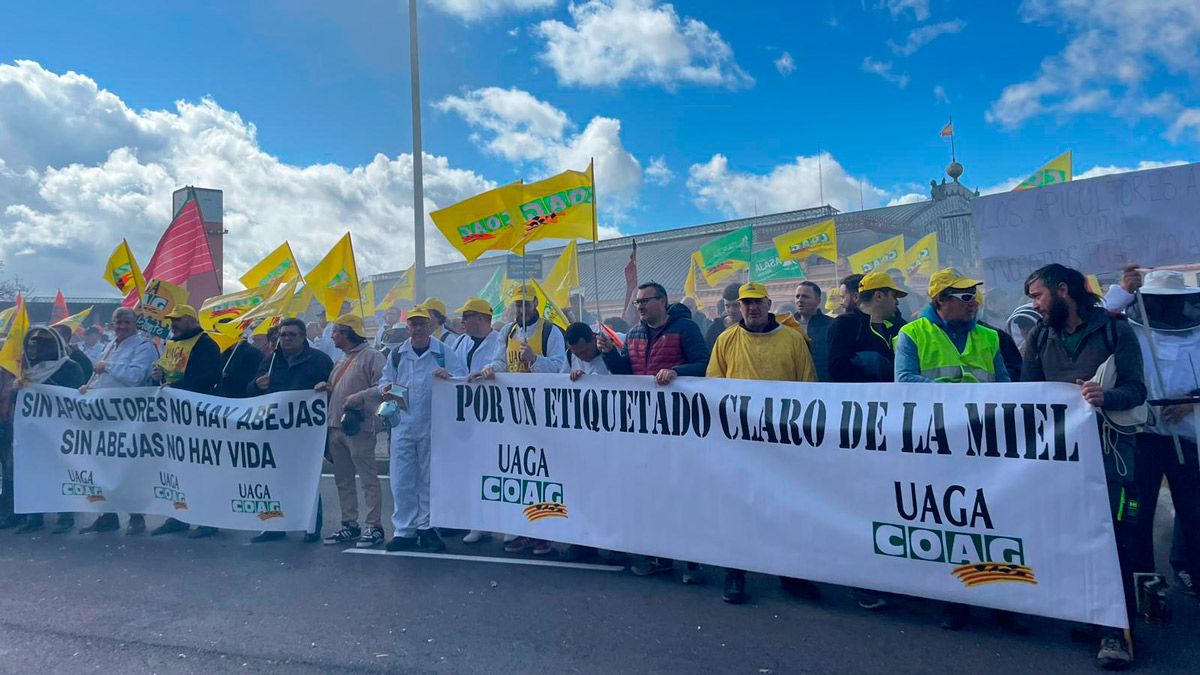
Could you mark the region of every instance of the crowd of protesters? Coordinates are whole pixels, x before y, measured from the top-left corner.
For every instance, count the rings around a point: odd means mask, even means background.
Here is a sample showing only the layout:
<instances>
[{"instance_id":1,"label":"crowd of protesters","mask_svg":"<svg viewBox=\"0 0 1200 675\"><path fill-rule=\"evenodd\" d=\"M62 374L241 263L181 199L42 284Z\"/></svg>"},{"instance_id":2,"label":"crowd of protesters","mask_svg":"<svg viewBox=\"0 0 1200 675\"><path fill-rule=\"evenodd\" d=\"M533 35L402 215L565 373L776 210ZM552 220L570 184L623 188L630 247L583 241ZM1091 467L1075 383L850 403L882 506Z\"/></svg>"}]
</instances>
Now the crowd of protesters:
<instances>
[{"instance_id":1,"label":"crowd of protesters","mask_svg":"<svg viewBox=\"0 0 1200 675\"><path fill-rule=\"evenodd\" d=\"M1200 392L1200 289L1186 284L1182 273L1163 270L1143 274L1131 266L1102 298L1089 289L1081 272L1054 263L1034 271L1024 284L1029 303L1015 312L1007 331L979 320L983 283L947 268L930 277L926 303L917 303L897 275L879 272L845 277L836 289L838 316L824 314L824 291L813 281L800 282L788 311L774 311L767 289L757 282L725 287L718 316L711 321L696 311L693 298L674 304L661 284L641 284L632 303L639 321L631 327L619 318L605 320L606 331L586 315L563 331L545 319L531 288L516 285L507 299L511 315L504 321L487 301L473 297L453 312L433 297L406 312L387 308L370 336L361 317L348 313L329 322L284 319L268 333L241 340L222 352L200 326L195 308L181 304L170 313L172 336L162 349L136 331L136 315L123 307L112 314L110 337L96 325L74 335L69 327L33 328L26 334L21 378L0 371L0 444L4 480L0 528L25 533L46 528L42 514L14 514L12 498L12 391L21 383L53 384L82 390L157 385L234 398L298 389L328 392L330 407L327 453L336 483L340 528L323 539L326 544L435 552L447 546L429 520L432 385L435 378L490 379L498 373L560 373L576 382L598 375L646 375L663 387L684 376L804 382L953 384L958 383L1059 382L1073 383L1098 414L1116 543L1131 627L1138 607L1134 574L1154 572L1153 517L1161 480L1168 480L1177 514L1170 558L1178 587L1194 596L1200 538L1200 485L1193 400ZM635 575L672 574L676 561L613 553L497 533L504 551L575 560L592 555L626 559ZM1099 666L1116 669L1132 664L1131 633L1096 628ZM381 484L376 467L376 439L387 434L393 537L385 539ZM745 572L725 569L722 599L735 604L747 601ZM208 537L218 532L171 518L150 533ZM971 621L967 606L946 603L941 626L960 631ZM863 609L878 610L901 599L858 588L853 595ZM817 600L821 590L805 579L782 578L783 589L800 598ZM103 514L79 532L94 533L120 529L118 516ZM705 583L705 572L698 563L684 561L679 570L684 584ZM1028 630L1013 614L997 612L994 620L1014 633ZM52 533L73 530L74 514L58 514ZM494 533L469 531L461 539L470 546L489 541ZM322 506L319 502L315 531L304 533L304 542L321 542ZM129 515L127 533L146 531L144 516ZM287 533L262 532L252 542L280 541Z\"/></svg>"}]
</instances>

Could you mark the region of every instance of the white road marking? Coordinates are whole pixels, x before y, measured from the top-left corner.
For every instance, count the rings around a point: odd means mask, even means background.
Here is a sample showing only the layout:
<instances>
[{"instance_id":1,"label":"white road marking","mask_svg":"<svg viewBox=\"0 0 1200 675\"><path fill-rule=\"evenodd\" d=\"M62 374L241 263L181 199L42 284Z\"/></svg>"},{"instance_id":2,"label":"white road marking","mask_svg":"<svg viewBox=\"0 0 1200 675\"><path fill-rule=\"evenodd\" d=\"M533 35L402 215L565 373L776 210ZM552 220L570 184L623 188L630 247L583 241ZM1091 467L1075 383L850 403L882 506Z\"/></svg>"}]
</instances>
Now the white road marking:
<instances>
[{"instance_id":1,"label":"white road marking","mask_svg":"<svg viewBox=\"0 0 1200 675\"><path fill-rule=\"evenodd\" d=\"M473 562L487 562L505 564L554 567L610 572L617 572L625 570L624 566L608 565L528 559L434 553L411 551L404 551L390 552L385 550L349 548L342 553L409 557L420 558L446 559Z\"/></svg>"}]
</instances>

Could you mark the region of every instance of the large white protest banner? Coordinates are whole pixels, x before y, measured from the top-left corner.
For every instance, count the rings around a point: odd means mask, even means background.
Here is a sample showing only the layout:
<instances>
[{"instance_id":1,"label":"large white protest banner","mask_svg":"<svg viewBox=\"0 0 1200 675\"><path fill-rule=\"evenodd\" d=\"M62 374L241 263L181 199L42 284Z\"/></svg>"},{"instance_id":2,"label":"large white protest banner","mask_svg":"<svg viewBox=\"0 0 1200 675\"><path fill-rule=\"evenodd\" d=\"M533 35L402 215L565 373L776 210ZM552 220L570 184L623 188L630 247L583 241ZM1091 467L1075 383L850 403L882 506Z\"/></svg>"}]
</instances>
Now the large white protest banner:
<instances>
[{"instance_id":1,"label":"large white protest banner","mask_svg":"<svg viewBox=\"0 0 1200 675\"><path fill-rule=\"evenodd\" d=\"M560 375L501 375L485 383L439 382L434 383L431 517L434 525L508 533L1120 627L1127 624L1095 417L1074 386L1059 384L952 385L846 385L679 378L669 387L657 387L649 377L589 376L577 384Z\"/></svg>"},{"instance_id":2,"label":"large white protest banner","mask_svg":"<svg viewBox=\"0 0 1200 675\"><path fill-rule=\"evenodd\" d=\"M171 516L191 524L248 530L307 530L315 520L316 495L326 436L326 395L313 392L287 392L246 399L226 399L167 388L100 389L84 394L66 388L36 385L19 389L14 410L14 495L17 512L131 512Z\"/></svg>"}]
</instances>

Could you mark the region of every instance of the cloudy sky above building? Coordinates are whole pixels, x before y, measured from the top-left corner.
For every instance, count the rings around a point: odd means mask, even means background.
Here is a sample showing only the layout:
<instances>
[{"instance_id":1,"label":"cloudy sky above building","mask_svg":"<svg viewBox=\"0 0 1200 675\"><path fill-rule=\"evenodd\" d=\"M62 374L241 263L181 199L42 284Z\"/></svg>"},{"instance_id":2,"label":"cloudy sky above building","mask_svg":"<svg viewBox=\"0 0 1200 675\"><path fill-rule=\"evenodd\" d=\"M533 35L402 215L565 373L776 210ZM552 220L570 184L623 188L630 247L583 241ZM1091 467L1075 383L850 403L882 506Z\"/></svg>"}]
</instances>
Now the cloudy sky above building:
<instances>
[{"instance_id":1,"label":"cloudy sky above building","mask_svg":"<svg viewBox=\"0 0 1200 675\"><path fill-rule=\"evenodd\" d=\"M1077 174L1090 175L1195 160L1200 142L1200 4L1192 0L1043 0L1018 4L906 0L789 3L659 2L652 0L427 0L420 3L426 206L432 210L518 177L533 180L595 160L602 233L637 233L825 203L848 211L924 198L949 161L949 146L937 133L952 114L965 183L989 192L1009 187L1062 150L1073 149ZM108 294L101 267L115 243L126 237L144 264L170 217L170 192L186 183L225 190L226 278L230 281L286 237L306 267L350 229L364 274L401 269L412 263L412 172L407 15L399 2L262 2L204 3L27 3L10 6L0 27L0 259L38 294ZM460 259L433 228L429 229L429 257L434 263Z\"/></svg>"}]
</instances>

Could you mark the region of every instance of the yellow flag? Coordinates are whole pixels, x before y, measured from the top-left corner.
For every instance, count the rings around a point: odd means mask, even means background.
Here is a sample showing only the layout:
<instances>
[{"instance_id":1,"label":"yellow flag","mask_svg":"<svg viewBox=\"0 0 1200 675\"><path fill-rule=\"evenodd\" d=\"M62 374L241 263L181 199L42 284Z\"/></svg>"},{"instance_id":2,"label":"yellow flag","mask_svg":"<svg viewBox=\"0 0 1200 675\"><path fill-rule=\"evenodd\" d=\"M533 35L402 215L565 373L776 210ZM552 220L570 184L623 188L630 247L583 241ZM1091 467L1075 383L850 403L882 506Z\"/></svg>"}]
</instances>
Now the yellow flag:
<instances>
[{"instance_id":1,"label":"yellow flag","mask_svg":"<svg viewBox=\"0 0 1200 675\"><path fill-rule=\"evenodd\" d=\"M849 256L848 259L852 273L864 274L876 270L885 272L892 268L901 269L904 263L905 246L903 234L891 238L875 244Z\"/></svg>"},{"instance_id":2,"label":"yellow flag","mask_svg":"<svg viewBox=\"0 0 1200 675\"><path fill-rule=\"evenodd\" d=\"M794 230L774 238L774 243L781 261L794 260L800 262L804 262L811 256L815 255L836 263L837 259L837 237L834 219L829 219L814 225Z\"/></svg>"},{"instance_id":3,"label":"yellow flag","mask_svg":"<svg viewBox=\"0 0 1200 675\"><path fill-rule=\"evenodd\" d=\"M534 279L530 279L528 283L530 284L537 298L539 311L543 319L549 321L560 328L564 330L570 325L570 321L553 300L549 298L544 290L538 282Z\"/></svg>"},{"instance_id":4,"label":"yellow flag","mask_svg":"<svg viewBox=\"0 0 1200 675\"><path fill-rule=\"evenodd\" d=\"M1073 175L1073 162L1071 150L1068 150L1041 167L1025 180L1013 189L1015 191L1036 188L1048 185L1072 181Z\"/></svg>"},{"instance_id":5,"label":"yellow flag","mask_svg":"<svg viewBox=\"0 0 1200 675\"><path fill-rule=\"evenodd\" d=\"M415 301L415 292L414 288L415 278L415 264L408 268L397 282L391 287L382 300L378 303L378 307L385 310L397 305L403 300L411 302Z\"/></svg>"},{"instance_id":6,"label":"yellow flag","mask_svg":"<svg viewBox=\"0 0 1200 675\"><path fill-rule=\"evenodd\" d=\"M216 343L219 349L222 353L239 341L240 337L236 335L231 335L215 330L206 330L206 332ZM241 347L244 349L250 347Z\"/></svg>"},{"instance_id":7,"label":"yellow flag","mask_svg":"<svg viewBox=\"0 0 1200 675\"><path fill-rule=\"evenodd\" d=\"M204 302L198 311L200 326L207 331L221 330L225 324L238 325L242 317L269 299L281 283L276 280L262 286L252 286L245 290L210 298Z\"/></svg>"},{"instance_id":8,"label":"yellow flag","mask_svg":"<svg viewBox=\"0 0 1200 675\"><path fill-rule=\"evenodd\" d=\"M286 282L301 275L289 243L286 241L240 277L239 281L247 288L269 285L273 282Z\"/></svg>"},{"instance_id":9,"label":"yellow flag","mask_svg":"<svg viewBox=\"0 0 1200 675\"><path fill-rule=\"evenodd\" d=\"M711 269L707 268L703 265L701 253L697 250L692 257L693 264L699 268L707 285L711 287L719 286L726 280L743 270L749 268L749 264L739 259L732 259L726 260Z\"/></svg>"},{"instance_id":10,"label":"yellow flag","mask_svg":"<svg viewBox=\"0 0 1200 675\"><path fill-rule=\"evenodd\" d=\"M553 300L560 306L568 306L570 302L570 295L572 290L580 286L579 268L576 241L571 241L545 277L544 285Z\"/></svg>"},{"instance_id":11,"label":"yellow flag","mask_svg":"<svg viewBox=\"0 0 1200 675\"><path fill-rule=\"evenodd\" d=\"M340 315L343 302L350 299L358 300L359 294L359 281L354 258L350 233L346 233L320 262L315 265L304 278L305 283L311 290L318 302L325 308L326 316L331 319Z\"/></svg>"},{"instance_id":12,"label":"yellow flag","mask_svg":"<svg viewBox=\"0 0 1200 675\"><path fill-rule=\"evenodd\" d=\"M915 275L929 277L940 268L939 259L937 232L931 232L923 237L905 252L904 257L903 272L906 280Z\"/></svg>"},{"instance_id":13,"label":"yellow flag","mask_svg":"<svg viewBox=\"0 0 1200 675\"><path fill-rule=\"evenodd\" d=\"M509 212L520 216L521 227L517 228L517 236L509 249L521 253L525 245L533 241L549 238L566 239L595 239L597 230L594 207L594 182L593 167L591 163L584 172L570 170L538 182L521 186L519 205L510 206Z\"/></svg>"},{"instance_id":14,"label":"yellow flag","mask_svg":"<svg viewBox=\"0 0 1200 675\"><path fill-rule=\"evenodd\" d=\"M269 296L231 321L218 321L213 324L215 329L230 336L236 336L251 326L255 327L255 334L265 334L275 320L287 316L290 308L294 302L297 288L301 281L298 276L283 284L273 285L274 291Z\"/></svg>"},{"instance_id":15,"label":"yellow flag","mask_svg":"<svg viewBox=\"0 0 1200 675\"><path fill-rule=\"evenodd\" d=\"M0 337L8 333L9 325L21 300L20 296L18 294L18 304L8 308L0 312Z\"/></svg>"},{"instance_id":16,"label":"yellow flag","mask_svg":"<svg viewBox=\"0 0 1200 675\"><path fill-rule=\"evenodd\" d=\"M106 266L105 281L112 285L124 296L136 289L139 299L144 293L146 286L142 273L125 239L123 239L110 256Z\"/></svg>"},{"instance_id":17,"label":"yellow flag","mask_svg":"<svg viewBox=\"0 0 1200 675\"><path fill-rule=\"evenodd\" d=\"M684 296L693 298L699 311L705 308L699 297L696 286L696 263L694 258L689 258L688 267L689 267L684 286Z\"/></svg>"},{"instance_id":18,"label":"yellow flag","mask_svg":"<svg viewBox=\"0 0 1200 675\"><path fill-rule=\"evenodd\" d=\"M14 317L3 345L0 349L0 368L8 371L18 378L21 376L21 363L23 355L24 340L29 328L29 321L24 301L20 299L14 310Z\"/></svg>"},{"instance_id":19,"label":"yellow flag","mask_svg":"<svg viewBox=\"0 0 1200 675\"><path fill-rule=\"evenodd\" d=\"M368 281L360 288L361 304L359 315L363 318L374 315L376 310L374 281Z\"/></svg>"},{"instance_id":20,"label":"yellow flag","mask_svg":"<svg viewBox=\"0 0 1200 675\"><path fill-rule=\"evenodd\" d=\"M472 262L487 250L509 250L518 237L513 225L515 220L509 210L510 206L519 204L521 200L521 183L515 183L491 190L448 207L430 213L430 217L451 245L464 255L468 262Z\"/></svg>"},{"instance_id":21,"label":"yellow flag","mask_svg":"<svg viewBox=\"0 0 1200 675\"><path fill-rule=\"evenodd\" d=\"M65 325L70 327L73 332L81 328L84 321L89 317L93 307L88 307L87 309L59 320L50 325L54 326Z\"/></svg>"}]
</instances>

